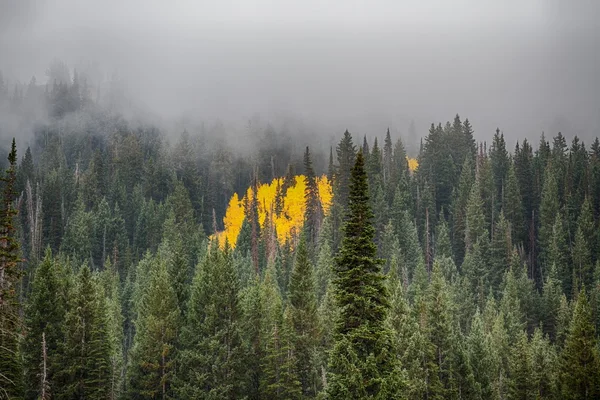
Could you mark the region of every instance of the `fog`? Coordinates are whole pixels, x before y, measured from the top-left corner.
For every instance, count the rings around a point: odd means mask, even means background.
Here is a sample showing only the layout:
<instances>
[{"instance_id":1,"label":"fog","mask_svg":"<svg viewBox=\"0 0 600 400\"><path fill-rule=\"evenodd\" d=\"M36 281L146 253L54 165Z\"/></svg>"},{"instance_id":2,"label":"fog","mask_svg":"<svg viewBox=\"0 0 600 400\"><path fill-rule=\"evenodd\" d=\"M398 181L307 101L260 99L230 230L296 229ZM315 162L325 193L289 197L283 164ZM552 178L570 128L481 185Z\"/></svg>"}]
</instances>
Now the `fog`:
<instances>
[{"instance_id":1,"label":"fog","mask_svg":"<svg viewBox=\"0 0 600 400\"><path fill-rule=\"evenodd\" d=\"M255 1L119 0L89 1L71 0L0 0L0 69L8 82L28 82L35 75L39 84L47 81L46 68L56 58L86 74L94 85L118 77L135 106L163 121L223 121L235 132L242 132L247 120L257 115L268 121L299 120L309 130L324 137L338 136L347 128L357 135L382 135L387 127L405 136L412 120L419 135L425 135L431 122L446 121L458 113L472 122L478 139L488 139L499 126L510 143L525 136L536 140L542 131L551 136L561 130L568 138L576 134L588 142L600 132L600 7L592 0L523 0L487 1L467 0L303 1L259 0Z\"/></svg>"}]
</instances>

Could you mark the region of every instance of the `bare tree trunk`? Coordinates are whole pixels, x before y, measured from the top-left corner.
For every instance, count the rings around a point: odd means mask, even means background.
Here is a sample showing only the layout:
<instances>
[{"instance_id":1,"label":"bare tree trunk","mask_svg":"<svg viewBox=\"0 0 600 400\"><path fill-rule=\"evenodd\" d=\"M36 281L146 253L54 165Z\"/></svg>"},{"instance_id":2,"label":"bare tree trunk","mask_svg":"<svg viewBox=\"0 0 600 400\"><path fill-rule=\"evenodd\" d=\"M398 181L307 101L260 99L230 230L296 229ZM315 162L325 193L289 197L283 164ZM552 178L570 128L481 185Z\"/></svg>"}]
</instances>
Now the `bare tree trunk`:
<instances>
[{"instance_id":1,"label":"bare tree trunk","mask_svg":"<svg viewBox=\"0 0 600 400\"><path fill-rule=\"evenodd\" d=\"M42 360L41 383L41 400L46 400L50 399L50 387L49 383L47 379L47 349L45 335L45 331L42 334Z\"/></svg>"}]
</instances>

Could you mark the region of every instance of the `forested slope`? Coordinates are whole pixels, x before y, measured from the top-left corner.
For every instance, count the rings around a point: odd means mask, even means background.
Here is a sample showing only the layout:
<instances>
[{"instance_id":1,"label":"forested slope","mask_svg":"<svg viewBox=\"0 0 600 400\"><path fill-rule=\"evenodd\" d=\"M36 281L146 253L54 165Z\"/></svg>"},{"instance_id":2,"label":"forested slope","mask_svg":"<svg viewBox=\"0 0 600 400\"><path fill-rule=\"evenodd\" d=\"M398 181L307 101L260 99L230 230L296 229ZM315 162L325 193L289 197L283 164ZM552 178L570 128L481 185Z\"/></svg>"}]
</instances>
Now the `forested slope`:
<instances>
[{"instance_id":1,"label":"forested slope","mask_svg":"<svg viewBox=\"0 0 600 400\"><path fill-rule=\"evenodd\" d=\"M338 132L337 145L322 149L269 128L257 138L257 151L242 152L207 131L190 131L172 139L154 125L135 124L91 100L75 81L35 92L49 108L49 118L36 126L28 147L7 151L0 223L0 399L150 399L449 398L503 398L591 399L600 396L598 329L600 325L600 141L585 144L575 137L568 141L560 132L548 140L543 134L535 147L524 138L510 151L500 130L478 145L471 124L457 115L451 123L431 125L418 154L407 154L401 137L392 138L390 132L375 132L358 147L350 132ZM25 97L17 88L14 95L2 92L2 105L26 116ZM265 184L271 192L260 197ZM226 233L233 223L237 234Z\"/></svg>"}]
</instances>

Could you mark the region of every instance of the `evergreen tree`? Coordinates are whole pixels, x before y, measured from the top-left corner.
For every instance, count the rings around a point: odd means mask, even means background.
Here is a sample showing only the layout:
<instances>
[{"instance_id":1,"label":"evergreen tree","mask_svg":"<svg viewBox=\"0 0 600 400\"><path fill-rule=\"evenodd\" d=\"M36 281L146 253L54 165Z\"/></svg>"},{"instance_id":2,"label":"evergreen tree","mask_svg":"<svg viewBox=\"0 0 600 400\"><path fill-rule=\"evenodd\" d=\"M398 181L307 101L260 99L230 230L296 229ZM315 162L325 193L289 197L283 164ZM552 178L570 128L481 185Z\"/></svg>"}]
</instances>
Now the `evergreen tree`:
<instances>
[{"instance_id":1,"label":"evergreen tree","mask_svg":"<svg viewBox=\"0 0 600 400\"><path fill-rule=\"evenodd\" d=\"M522 330L516 339L514 346L511 347L509 361L509 383L508 398L513 399L525 399L534 398L534 389L532 377L533 372L532 363L528 339L526 333Z\"/></svg>"},{"instance_id":2,"label":"evergreen tree","mask_svg":"<svg viewBox=\"0 0 600 400\"><path fill-rule=\"evenodd\" d=\"M501 208L505 208L507 206L503 203L504 197L504 192L506 187L510 161L505 142L503 133L497 128L493 138L492 145L490 151L490 159L493 177L495 192L495 198L497 201L495 204L495 212L498 212Z\"/></svg>"},{"instance_id":3,"label":"evergreen tree","mask_svg":"<svg viewBox=\"0 0 600 400\"><path fill-rule=\"evenodd\" d=\"M542 335L541 329L536 329L530 341L530 352L532 371L531 377L535 398L552 398L556 393L556 375L557 359L555 347L551 345L548 337Z\"/></svg>"},{"instance_id":4,"label":"evergreen tree","mask_svg":"<svg viewBox=\"0 0 600 400\"><path fill-rule=\"evenodd\" d=\"M22 382L22 365L18 349L22 327L19 299L17 292L21 272L20 265L19 244L16 237L15 218L18 212L13 203L15 199L16 171L17 156L15 140L13 137L11 150L8 156L9 165L5 176L1 180L4 184L2 202L0 212L0 386L3 390L5 398L21 398L23 389Z\"/></svg>"},{"instance_id":5,"label":"evergreen tree","mask_svg":"<svg viewBox=\"0 0 600 400\"><path fill-rule=\"evenodd\" d=\"M474 244L487 237L487 232L484 211L484 203L481 196L481 188L479 179L476 179L471 189L466 209L465 240L465 247L468 252L474 245Z\"/></svg>"},{"instance_id":6,"label":"evergreen tree","mask_svg":"<svg viewBox=\"0 0 600 400\"><path fill-rule=\"evenodd\" d=\"M552 236L552 228L554 224L556 216L559 210L558 183L551 167L545 175L540 207L540 219L539 238L540 260L542 265L548 267L548 257Z\"/></svg>"},{"instance_id":7,"label":"evergreen tree","mask_svg":"<svg viewBox=\"0 0 600 400\"><path fill-rule=\"evenodd\" d=\"M35 276L31 286L31 290L25 312L26 335L23 344L23 354L25 363L26 399L38 399L42 390L40 377L42 372L40 367L43 359L42 348L42 336L45 336L45 348L47 356L46 383L45 390L49 395L55 391L59 392L58 382L55 378L62 367L60 363L60 353L63 349L61 346L64 340L64 334L63 329L65 321L66 306L60 293L65 283L60 281L62 277L59 272L60 267L52 257L51 251L47 249L44 259L36 269Z\"/></svg>"},{"instance_id":8,"label":"evergreen tree","mask_svg":"<svg viewBox=\"0 0 600 400\"><path fill-rule=\"evenodd\" d=\"M315 288L313 267L309 260L307 246L305 238L302 234L296 254L296 258L290 278L288 301L289 300L288 310L292 329L292 339L293 349L297 362L296 367L301 385L303 396L316 397L318 383L316 374L316 368L313 364L313 357L317 350L317 344L319 340L319 332L316 295Z\"/></svg>"},{"instance_id":9,"label":"evergreen tree","mask_svg":"<svg viewBox=\"0 0 600 400\"><path fill-rule=\"evenodd\" d=\"M383 182L386 187L394 187L389 185L392 179L393 161L393 146L390 133L389 127L388 127L384 141L383 154ZM388 196L388 202L390 200Z\"/></svg>"},{"instance_id":10,"label":"evergreen tree","mask_svg":"<svg viewBox=\"0 0 600 400\"><path fill-rule=\"evenodd\" d=\"M575 238L572 250L573 276L573 291L578 291L583 285L587 286L591 286L593 273L590 250L587 239L584 235L582 227L580 226L576 230Z\"/></svg>"},{"instance_id":11,"label":"evergreen tree","mask_svg":"<svg viewBox=\"0 0 600 400\"><path fill-rule=\"evenodd\" d=\"M563 223L562 213L558 213L555 218L555 221L552 230L552 239L548 253L549 253L548 262L550 269L555 268L558 279L560 279L564 293L571 295L573 291L572 282L573 276L570 251L568 239L568 232Z\"/></svg>"},{"instance_id":12,"label":"evergreen tree","mask_svg":"<svg viewBox=\"0 0 600 400\"><path fill-rule=\"evenodd\" d=\"M431 396L442 398L449 396L451 392L451 375L452 377L451 365L453 346L452 347L453 321L451 312L452 307L448 289L442 272L437 262L434 266L431 282L428 288L427 295L427 337L432 346L428 366L429 370L428 375L431 380L428 391Z\"/></svg>"},{"instance_id":13,"label":"evergreen tree","mask_svg":"<svg viewBox=\"0 0 600 400\"><path fill-rule=\"evenodd\" d=\"M585 289L582 289L578 295L572 320L570 324L564 347L561 353L560 376L559 378L562 398L569 399L590 399L597 398L600 387L599 362L596 333Z\"/></svg>"},{"instance_id":14,"label":"evergreen tree","mask_svg":"<svg viewBox=\"0 0 600 400\"><path fill-rule=\"evenodd\" d=\"M503 196L502 203L503 210L506 218L509 222L511 227L511 237L514 243L517 244L524 243L526 239L524 224L523 204L514 165L510 163Z\"/></svg>"},{"instance_id":15,"label":"evergreen tree","mask_svg":"<svg viewBox=\"0 0 600 400\"><path fill-rule=\"evenodd\" d=\"M108 336L107 315L106 311L107 305L96 276L93 276L88 266L84 264L81 268L77 278L77 284L74 290L72 301L65 319L65 339L61 374L64 374L64 385L56 397L68 399L79 399L83 398L96 399L104 399L108 397L111 379L111 371L110 364L111 350Z\"/></svg>"},{"instance_id":16,"label":"evergreen tree","mask_svg":"<svg viewBox=\"0 0 600 400\"><path fill-rule=\"evenodd\" d=\"M498 221L494 227L494 234L491 241L489 250L490 260L489 282L494 292L498 292L504 275L509 266L513 248L511 240L509 223L504 216L503 212L501 210Z\"/></svg>"},{"instance_id":17,"label":"evergreen tree","mask_svg":"<svg viewBox=\"0 0 600 400\"><path fill-rule=\"evenodd\" d=\"M489 339L483 329L483 323L478 309L472 321L471 331L467 340L469 351L469 356L474 376L475 390L477 398L491 398L493 394L492 389L492 377L491 373L495 370L490 348Z\"/></svg>"},{"instance_id":18,"label":"evergreen tree","mask_svg":"<svg viewBox=\"0 0 600 400\"><path fill-rule=\"evenodd\" d=\"M356 149L353 143L351 134L346 130L341 140L336 149L338 163L334 191L334 196L336 197L336 201L341 205L344 210L346 209L348 202L350 178L356 155Z\"/></svg>"},{"instance_id":19,"label":"evergreen tree","mask_svg":"<svg viewBox=\"0 0 600 400\"><path fill-rule=\"evenodd\" d=\"M178 397L189 398L221 398L232 399L241 397L244 386L243 373L244 347L241 334L241 307L239 303L239 281L226 243L224 252L213 248L197 272L192 286L187 321L181 337L184 350L182 353L177 388Z\"/></svg>"},{"instance_id":20,"label":"evergreen tree","mask_svg":"<svg viewBox=\"0 0 600 400\"><path fill-rule=\"evenodd\" d=\"M137 274L138 279L135 296L135 304L137 316L135 323L136 334L130 356L130 363L128 367L128 386L129 396L141 399L151 399L159 397L163 399L173 398L173 382L175 378L175 365L177 338L180 322L180 312L177 306L177 298L169 277L166 256L159 254L155 258L139 264Z\"/></svg>"},{"instance_id":21,"label":"evergreen tree","mask_svg":"<svg viewBox=\"0 0 600 400\"><path fill-rule=\"evenodd\" d=\"M308 146L307 146L304 155L304 164L306 184L304 196L305 200L305 213L304 217L307 240L312 250L316 244L323 216L323 212L319 197L319 192L315 174L312 164L311 157Z\"/></svg>"},{"instance_id":22,"label":"evergreen tree","mask_svg":"<svg viewBox=\"0 0 600 400\"><path fill-rule=\"evenodd\" d=\"M474 174L470 158L466 158L462 167L462 171L460 176L458 188L453 192L453 201L451 209L451 215L453 250L457 264L462 264L465 252L465 237L466 223L467 207L474 179Z\"/></svg>"},{"instance_id":23,"label":"evergreen tree","mask_svg":"<svg viewBox=\"0 0 600 400\"><path fill-rule=\"evenodd\" d=\"M336 264L336 299L341 312L337 323L334 347L330 355L327 394L329 398L381 398L389 387L398 387L387 382L396 378L396 361L391 352L391 334L384 324L389 306L383 275L380 270L381 260L376 258L376 248L373 242L374 230L370 222L373 215L369 207L368 189L363 154L359 153L352 171L349 195L349 208L342 246Z\"/></svg>"}]
</instances>

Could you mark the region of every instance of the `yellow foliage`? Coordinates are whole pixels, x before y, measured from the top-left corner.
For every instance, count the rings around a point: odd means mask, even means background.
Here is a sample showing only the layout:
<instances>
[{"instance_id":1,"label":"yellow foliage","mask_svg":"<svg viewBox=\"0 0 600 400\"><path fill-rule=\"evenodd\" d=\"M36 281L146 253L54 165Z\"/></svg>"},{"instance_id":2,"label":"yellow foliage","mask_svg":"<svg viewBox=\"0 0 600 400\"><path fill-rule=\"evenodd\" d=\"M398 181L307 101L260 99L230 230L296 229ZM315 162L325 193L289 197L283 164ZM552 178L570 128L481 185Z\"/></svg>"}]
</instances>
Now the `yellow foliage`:
<instances>
[{"instance_id":1,"label":"yellow foliage","mask_svg":"<svg viewBox=\"0 0 600 400\"><path fill-rule=\"evenodd\" d=\"M271 216L277 233L277 239L282 244L288 239L296 235L301 229L304 222L305 204L304 194L306 185L304 175L297 175L295 181L295 185L288 188L283 200L283 207L279 215L275 215L275 202L278 186L283 184L282 179L274 179L271 183L259 184L257 192L259 222L263 229L267 218L267 214ZM225 238L233 248L236 244L245 216L244 204L247 198L250 204L255 196L252 186L246 190L245 196L240 200L237 194L233 195L229 203L223 220L224 224L224 231L216 233L210 239L218 239L220 247L225 245ZM320 200L325 215L329 210L333 197L331 185L325 175L317 179Z\"/></svg>"},{"instance_id":2,"label":"yellow foliage","mask_svg":"<svg viewBox=\"0 0 600 400\"><path fill-rule=\"evenodd\" d=\"M416 158L413 158L407 157L409 170L412 172L414 172L418 167L418 162Z\"/></svg>"}]
</instances>

